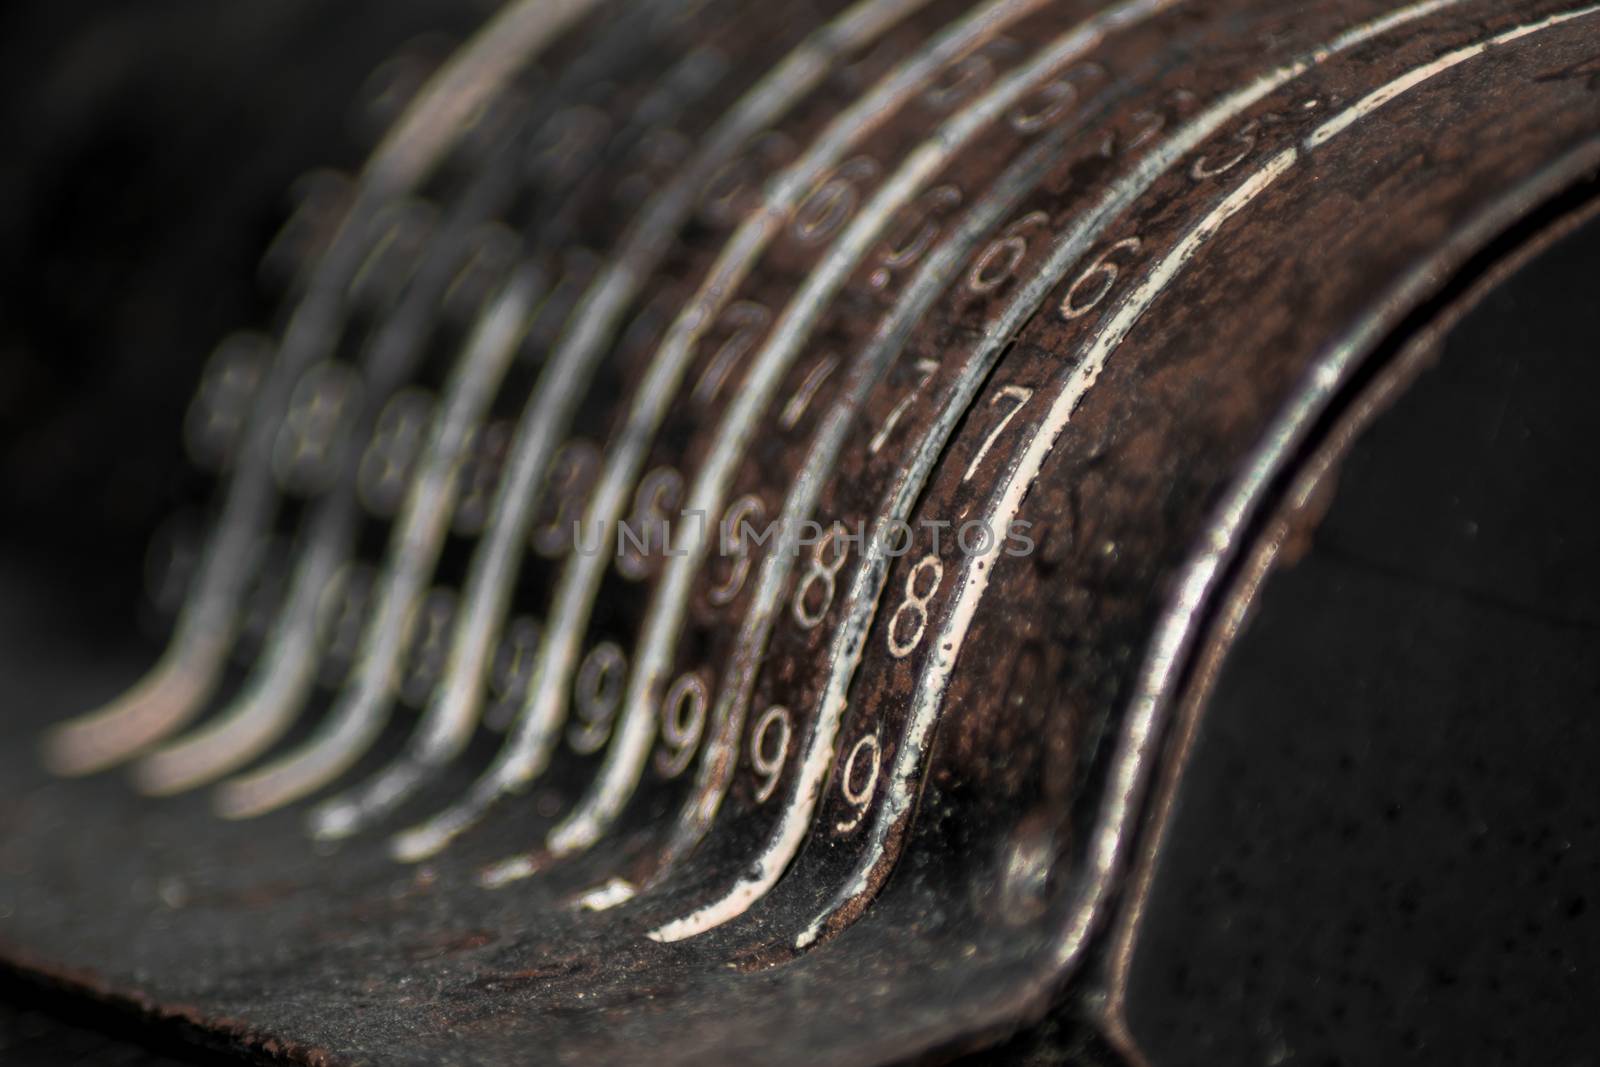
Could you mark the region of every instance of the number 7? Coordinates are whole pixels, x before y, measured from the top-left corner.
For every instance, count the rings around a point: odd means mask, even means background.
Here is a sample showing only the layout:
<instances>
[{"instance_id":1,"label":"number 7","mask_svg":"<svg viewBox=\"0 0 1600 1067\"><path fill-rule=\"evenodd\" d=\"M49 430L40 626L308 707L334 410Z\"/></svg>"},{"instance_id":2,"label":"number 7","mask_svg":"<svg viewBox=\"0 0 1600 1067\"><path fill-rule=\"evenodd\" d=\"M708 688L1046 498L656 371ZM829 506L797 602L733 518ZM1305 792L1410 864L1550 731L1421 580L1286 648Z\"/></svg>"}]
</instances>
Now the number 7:
<instances>
[{"instance_id":1,"label":"number 7","mask_svg":"<svg viewBox=\"0 0 1600 1067\"><path fill-rule=\"evenodd\" d=\"M876 455L881 449L908 407L926 386L940 365L932 359L921 359L916 365L921 375L910 393L903 398L888 415L881 427L869 442L869 455Z\"/></svg>"},{"instance_id":2,"label":"number 7","mask_svg":"<svg viewBox=\"0 0 1600 1067\"><path fill-rule=\"evenodd\" d=\"M962 478L963 483L970 480L998 437L1021 409L1026 405L1033 395L1033 389L1012 384L1004 388L991 399L991 405L1008 398L1016 401L1015 405L1001 418L988 435L967 468Z\"/></svg>"}]
</instances>

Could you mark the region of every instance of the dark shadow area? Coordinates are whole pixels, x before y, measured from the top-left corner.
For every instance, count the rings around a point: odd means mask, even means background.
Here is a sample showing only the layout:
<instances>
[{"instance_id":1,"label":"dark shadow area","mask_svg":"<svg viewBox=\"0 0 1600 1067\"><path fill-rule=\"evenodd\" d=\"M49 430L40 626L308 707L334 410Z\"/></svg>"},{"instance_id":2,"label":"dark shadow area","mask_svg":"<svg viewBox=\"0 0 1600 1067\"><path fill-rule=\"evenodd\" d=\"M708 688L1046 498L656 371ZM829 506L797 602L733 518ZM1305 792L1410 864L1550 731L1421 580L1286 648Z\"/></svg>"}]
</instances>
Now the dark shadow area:
<instances>
[{"instance_id":1,"label":"dark shadow area","mask_svg":"<svg viewBox=\"0 0 1600 1067\"><path fill-rule=\"evenodd\" d=\"M1600 797L1593 780L1600 749L1600 535L1596 534L1600 455L1593 443L1600 309L1592 294L1600 268L1600 225L1592 222L1538 257L1472 311L1448 338L1442 358L1354 445L1310 554L1267 581L1257 615L1230 657L1204 722L1157 879L1132 981L1133 1029L1157 1064L1588 1064L1600 1057L1600 1021L1590 1009L1600 980Z\"/></svg>"}]
</instances>

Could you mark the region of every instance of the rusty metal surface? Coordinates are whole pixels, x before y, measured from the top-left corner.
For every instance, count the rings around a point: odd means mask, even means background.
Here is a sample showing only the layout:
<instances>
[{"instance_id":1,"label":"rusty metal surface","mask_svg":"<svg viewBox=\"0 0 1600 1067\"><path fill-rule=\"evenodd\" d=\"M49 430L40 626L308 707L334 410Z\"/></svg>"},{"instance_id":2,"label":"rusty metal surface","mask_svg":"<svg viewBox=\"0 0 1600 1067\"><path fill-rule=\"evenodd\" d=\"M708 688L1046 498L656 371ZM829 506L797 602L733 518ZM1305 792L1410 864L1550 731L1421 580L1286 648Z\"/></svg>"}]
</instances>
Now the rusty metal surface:
<instances>
[{"instance_id":1,"label":"rusty metal surface","mask_svg":"<svg viewBox=\"0 0 1600 1067\"><path fill-rule=\"evenodd\" d=\"M507 278L530 279L512 357L477 415L479 519L462 519L471 479L446 493L443 528L359 496L359 449L305 483L262 481L263 514L293 572L328 501L349 498L349 562L377 573L406 564L457 606L386 680L368 742L290 792L245 767L218 790L138 798L123 774L54 779L40 762L40 730L112 698L138 676L125 643L88 638L44 584L21 573L5 618L12 713L0 728L0 955L16 970L193 1025L220 1047L305 1062L889 1062L978 1051L1050 1015L1061 1051L1108 1062L1139 1056L1118 1013L1123 887L1150 867L1176 772L1169 721L1231 636L1232 582L1271 532L1265 520L1365 380L1475 285L1587 206L1600 168L1599 12L1572 1L992 3L862 5L606 4L568 24L417 190L435 209L410 258L360 230L324 224L285 273L287 323L334 278L329 355L355 368L372 339L412 308L429 340L402 383L445 401ZM871 562L866 543L823 538L794 553L670 555L657 546L593 563L569 542L537 540L567 518L705 505L711 529L741 503L763 522L788 510L819 530L908 522L909 550ZM499 647L543 658L520 689L468 671L470 745L418 745L475 619ZM342 685L375 656L324 635L323 682L252 768L338 741L318 727L354 705ZM458 235L499 218L515 252L464 288L428 289L416 264L471 256ZM286 577L266 581L201 723L239 692L285 595ZM726 116L805 48L823 72L725 144ZM90 769L108 732L54 733L54 765ZM967 550L955 533L975 520L998 542L1023 521L1031 550ZM341 411L363 439L380 429L393 384ZM597 649L616 650L615 702L582 690ZM209 523L251 466L235 457L215 470ZM592 368L555 376L587 326L597 327ZM193 725L177 714L124 755L142 757ZM359 792L400 759L405 793ZM268 442L287 412L256 409L250 430ZM498 700L513 714L496 729L477 721ZM134 776L148 790L164 774L146 758ZM503 527L512 564L489 566ZM540 461L515 483L518 449Z\"/></svg>"}]
</instances>

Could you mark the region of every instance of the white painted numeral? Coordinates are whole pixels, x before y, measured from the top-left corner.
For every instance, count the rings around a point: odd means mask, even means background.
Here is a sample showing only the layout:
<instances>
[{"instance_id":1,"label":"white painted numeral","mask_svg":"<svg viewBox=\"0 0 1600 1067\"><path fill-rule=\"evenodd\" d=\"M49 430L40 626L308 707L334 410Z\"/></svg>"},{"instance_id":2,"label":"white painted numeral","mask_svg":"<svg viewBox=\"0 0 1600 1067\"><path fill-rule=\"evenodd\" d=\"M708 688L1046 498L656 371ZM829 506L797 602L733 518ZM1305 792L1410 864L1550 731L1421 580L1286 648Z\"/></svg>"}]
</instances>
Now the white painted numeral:
<instances>
[{"instance_id":1,"label":"white painted numeral","mask_svg":"<svg viewBox=\"0 0 1600 1067\"><path fill-rule=\"evenodd\" d=\"M323 647L323 664L320 674L326 683L335 684L344 677L358 653L360 640L368 621L376 584L376 571L366 564L344 564L319 599L320 625Z\"/></svg>"},{"instance_id":2,"label":"white painted numeral","mask_svg":"<svg viewBox=\"0 0 1600 1067\"><path fill-rule=\"evenodd\" d=\"M1082 273L1074 282L1067 292L1060 305L1060 315L1067 320L1073 320L1087 314L1101 304L1113 289L1120 276L1121 268L1112 261L1112 256L1122 251L1137 252L1142 244L1141 238L1131 237L1122 240L1113 245Z\"/></svg>"},{"instance_id":3,"label":"white painted numeral","mask_svg":"<svg viewBox=\"0 0 1600 1067\"><path fill-rule=\"evenodd\" d=\"M718 228L728 228L736 224L755 206L757 193L768 176L776 171L783 162L793 158L797 150L794 140L786 134L774 131L767 131L753 138L747 151L721 166L707 183L699 215L704 222Z\"/></svg>"},{"instance_id":4,"label":"white painted numeral","mask_svg":"<svg viewBox=\"0 0 1600 1067\"><path fill-rule=\"evenodd\" d=\"M607 743L622 698L627 666L625 654L617 644L607 641L600 644L590 651L581 664L574 680L576 720L568 730L568 741L573 750L585 756L597 752Z\"/></svg>"},{"instance_id":5,"label":"white painted numeral","mask_svg":"<svg viewBox=\"0 0 1600 1067\"><path fill-rule=\"evenodd\" d=\"M760 780L756 793L756 803L764 803L774 794L781 779L792 737L793 728L789 711L780 705L768 709L758 721L750 737L749 752L752 767Z\"/></svg>"},{"instance_id":6,"label":"white painted numeral","mask_svg":"<svg viewBox=\"0 0 1600 1067\"><path fill-rule=\"evenodd\" d=\"M940 587L944 574L943 564L937 555L930 553L920 560L907 576L904 586L905 598L890 619L887 641L890 652L897 659L904 658L916 649L925 634L928 624L929 603ZM918 586L928 584L927 592L917 593ZM923 581L923 575L932 575L931 584Z\"/></svg>"},{"instance_id":7,"label":"white painted numeral","mask_svg":"<svg viewBox=\"0 0 1600 1067\"><path fill-rule=\"evenodd\" d=\"M1108 72L1097 63L1088 63L1075 68L1033 92L1027 100L1013 108L1008 115L1008 123L1015 132L1024 136L1031 136L1056 123L1079 98L1078 82L1101 78Z\"/></svg>"},{"instance_id":8,"label":"white painted numeral","mask_svg":"<svg viewBox=\"0 0 1600 1067\"><path fill-rule=\"evenodd\" d=\"M745 534L746 526L757 527L763 522L765 513L761 499L752 493L735 500L726 513L722 522L723 552L733 552L729 573L725 580L713 586L707 593L707 599L714 607L724 607L736 598L746 582L751 566L752 547L750 537Z\"/></svg>"},{"instance_id":9,"label":"white painted numeral","mask_svg":"<svg viewBox=\"0 0 1600 1067\"><path fill-rule=\"evenodd\" d=\"M968 288L975 294L985 295L994 291L1012 279L1027 254L1029 242L1021 235L1026 231L1046 224L1049 220L1048 214L1040 209L1029 213L1010 225L1003 233L983 249L967 277Z\"/></svg>"},{"instance_id":10,"label":"white painted numeral","mask_svg":"<svg viewBox=\"0 0 1600 1067\"><path fill-rule=\"evenodd\" d=\"M659 467L647 474L636 491L633 510L623 531L619 531L620 541L617 568L624 578L639 582L652 574L654 555L667 551L671 511L679 506L683 489L682 477L672 467Z\"/></svg>"},{"instance_id":11,"label":"white painted numeral","mask_svg":"<svg viewBox=\"0 0 1600 1067\"><path fill-rule=\"evenodd\" d=\"M763 305L752 301L740 301L729 308L722 318L727 326L732 328L732 333L709 362L693 390L692 398L695 403L703 405L715 399L733 369L758 341L772 320L771 311Z\"/></svg>"},{"instance_id":12,"label":"white painted numeral","mask_svg":"<svg viewBox=\"0 0 1600 1067\"><path fill-rule=\"evenodd\" d=\"M804 415L821 386L838 366L838 355L830 354L823 359L811 370L783 409L780 416L780 425L786 430L792 430Z\"/></svg>"},{"instance_id":13,"label":"white painted numeral","mask_svg":"<svg viewBox=\"0 0 1600 1067\"><path fill-rule=\"evenodd\" d=\"M937 370L939 365L936 360L922 359L915 364L920 375L911 391L892 409L883 424L869 442L869 455L876 455L887 441L905 412L920 394Z\"/></svg>"},{"instance_id":14,"label":"white painted numeral","mask_svg":"<svg viewBox=\"0 0 1600 1067\"><path fill-rule=\"evenodd\" d=\"M664 747L656 753L655 767L663 777L670 779L682 774L692 760L705 728L709 701L707 686L698 674L691 672L679 677L669 689L661 705L661 735Z\"/></svg>"},{"instance_id":15,"label":"white painted numeral","mask_svg":"<svg viewBox=\"0 0 1600 1067\"><path fill-rule=\"evenodd\" d=\"M847 531L842 523L835 522L826 535L814 546L806 570L797 584L792 607L793 616L802 629L809 630L820 624L825 617L836 595L838 574L848 560L849 546L842 538ZM831 551L832 559L827 558Z\"/></svg>"},{"instance_id":16,"label":"white painted numeral","mask_svg":"<svg viewBox=\"0 0 1600 1067\"><path fill-rule=\"evenodd\" d=\"M993 396L990 402L991 406L1007 400L1013 402L1004 415L991 430L969 464L962 478L963 483L971 479L993 446L997 438L1002 434L1009 423L1033 396L1033 389L1017 385L1009 385Z\"/></svg>"},{"instance_id":17,"label":"white painted numeral","mask_svg":"<svg viewBox=\"0 0 1600 1067\"><path fill-rule=\"evenodd\" d=\"M796 238L805 245L818 245L830 239L853 214L861 199L859 185L875 179L880 172L879 163L867 156L857 156L843 163L807 197L796 212L793 225Z\"/></svg>"},{"instance_id":18,"label":"white painted numeral","mask_svg":"<svg viewBox=\"0 0 1600 1067\"><path fill-rule=\"evenodd\" d=\"M1260 119L1252 119L1240 128L1230 140L1238 146L1236 150L1213 163L1206 154L1197 158L1190 171L1192 180L1200 181L1219 176L1232 170L1250 156L1257 146L1261 123Z\"/></svg>"},{"instance_id":19,"label":"white painted numeral","mask_svg":"<svg viewBox=\"0 0 1600 1067\"><path fill-rule=\"evenodd\" d=\"M898 270L916 262L934 242L940 233L939 219L963 203L963 194L959 188L950 184L942 184L928 190L908 214L903 225L886 240L882 260L883 267L890 271ZM880 275L875 273L873 277L876 281Z\"/></svg>"},{"instance_id":20,"label":"white painted numeral","mask_svg":"<svg viewBox=\"0 0 1600 1067\"><path fill-rule=\"evenodd\" d=\"M850 832L860 824L875 792L880 772L881 747L877 735L865 735L857 741L846 760L840 776L841 792L846 802L854 811L852 816L836 823L836 831L843 833ZM858 787L857 781L864 773L865 778ZM858 764L865 762L865 770L858 769Z\"/></svg>"}]
</instances>

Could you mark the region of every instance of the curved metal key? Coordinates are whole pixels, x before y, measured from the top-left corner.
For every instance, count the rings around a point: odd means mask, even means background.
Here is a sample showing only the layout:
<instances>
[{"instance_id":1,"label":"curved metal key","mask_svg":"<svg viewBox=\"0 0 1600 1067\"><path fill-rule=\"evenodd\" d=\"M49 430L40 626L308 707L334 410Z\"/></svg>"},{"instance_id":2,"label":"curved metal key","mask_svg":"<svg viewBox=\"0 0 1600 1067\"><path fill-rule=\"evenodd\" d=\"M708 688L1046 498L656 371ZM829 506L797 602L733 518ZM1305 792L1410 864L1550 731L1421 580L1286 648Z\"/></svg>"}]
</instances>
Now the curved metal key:
<instances>
[{"instance_id":1,"label":"curved metal key","mask_svg":"<svg viewBox=\"0 0 1600 1067\"><path fill-rule=\"evenodd\" d=\"M251 535L224 523L198 559L176 522L151 549L167 597L195 570L191 615L230 563L226 613L184 617L172 661L114 714L55 734L62 769L87 770L136 753L140 787L167 794L229 776L213 798L223 816L263 817L245 832L184 799L88 818L120 782L36 788L36 768L18 766L27 801L0 835L0 954L103 977L105 991L185 1007L208 1028L399 1061L515 1062L535 1046L557 1059L881 1063L983 1052L1090 1063L1160 1064L1174 1045L1142 1004L1203 946L1248 941L1221 905L1174 918L1172 903L1218 841L1183 839L1178 828L1221 815L1184 804L1215 692L1284 692L1228 655L1274 588L1271 567L1317 551L1340 459L1448 346L1463 316L1597 216L1600 134L1594 73L1600 6L1581 0L1069 0L842 0L754 9L718 0L654 7L620 2L508 10L440 73L369 167L390 175L384 200L325 176L273 254L292 286L287 340L270 359L249 330L219 348L183 428L195 457L226 471ZM1495 577L1486 594L1446 566L1414 583L1432 598L1474 597L1522 625L1582 629L1584 614L1523 611ZM1368 543L1348 588L1404 581ZM1540 387L1553 436L1576 401ZM1433 669L1450 657L1415 634L1401 648ZM1532 431L1494 444L1531 457L1548 442ZM292 565L281 599L256 557ZM176 730L223 692L233 699L187 734Z\"/></svg>"}]
</instances>

